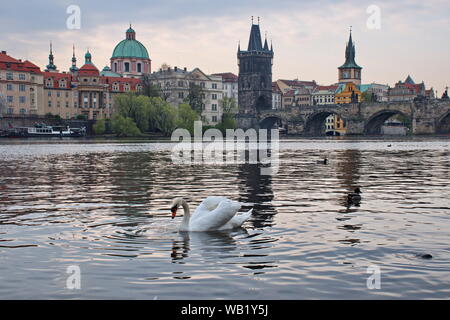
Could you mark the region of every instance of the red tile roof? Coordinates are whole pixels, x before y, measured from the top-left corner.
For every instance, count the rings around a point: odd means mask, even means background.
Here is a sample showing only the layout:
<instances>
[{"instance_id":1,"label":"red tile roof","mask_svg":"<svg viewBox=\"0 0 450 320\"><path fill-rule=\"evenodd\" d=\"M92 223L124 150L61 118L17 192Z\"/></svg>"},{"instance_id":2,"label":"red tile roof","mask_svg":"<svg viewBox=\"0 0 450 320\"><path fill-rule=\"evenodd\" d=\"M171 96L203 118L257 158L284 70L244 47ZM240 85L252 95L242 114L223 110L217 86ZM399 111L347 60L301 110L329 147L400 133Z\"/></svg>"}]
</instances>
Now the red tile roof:
<instances>
[{"instance_id":1,"label":"red tile roof","mask_svg":"<svg viewBox=\"0 0 450 320\"><path fill-rule=\"evenodd\" d=\"M84 64L79 70L79 75L92 76L99 76L99 71L94 64Z\"/></svg>"},{"instance_id":2,"label":"red tile roof","mask_svg":"<svg viewBox=\"0 0 450 320\"><path fill-rule=\"evenodd\" d=\"M224 82L237 82L238 80L238 76L232 73L228 72L229 73L221 73L211 74L214 76L221 76Z\"/></svg>"},{"instance_id":3,"label":"red tile roof","mask_svg":"<svg viewBox=\"0 0 450 320\"><path fill-rule=\"evenodd\" d=\"M28 61L23 62L20 60L15 59L8 55L3 51L1 51L0 54L0 69L3 70L7 70L27 72L33 73L40 74L42 73L39 67L32 63Z\"/></svg>"}]
</instances>

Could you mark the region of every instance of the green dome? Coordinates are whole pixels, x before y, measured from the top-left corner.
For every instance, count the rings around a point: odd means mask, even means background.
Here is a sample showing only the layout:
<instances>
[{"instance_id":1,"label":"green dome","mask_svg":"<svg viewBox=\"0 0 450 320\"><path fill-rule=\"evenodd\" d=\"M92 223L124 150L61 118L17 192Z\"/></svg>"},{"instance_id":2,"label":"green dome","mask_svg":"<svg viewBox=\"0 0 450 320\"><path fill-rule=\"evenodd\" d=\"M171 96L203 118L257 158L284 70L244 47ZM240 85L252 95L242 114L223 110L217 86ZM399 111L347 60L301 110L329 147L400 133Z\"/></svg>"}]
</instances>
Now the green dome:
<instances>
[{"instance_id":1,"label":"green dome","mask_svg":"<svg viewBox=\"0 0 450 320\"><path fill-rule=\"evenodd\" d=\"M125 39L120 42L115 48L113 52L112 58L134 58L149 59L149 55L147 49L139 41L131 39Z\"/></svg>"}]
</instances>

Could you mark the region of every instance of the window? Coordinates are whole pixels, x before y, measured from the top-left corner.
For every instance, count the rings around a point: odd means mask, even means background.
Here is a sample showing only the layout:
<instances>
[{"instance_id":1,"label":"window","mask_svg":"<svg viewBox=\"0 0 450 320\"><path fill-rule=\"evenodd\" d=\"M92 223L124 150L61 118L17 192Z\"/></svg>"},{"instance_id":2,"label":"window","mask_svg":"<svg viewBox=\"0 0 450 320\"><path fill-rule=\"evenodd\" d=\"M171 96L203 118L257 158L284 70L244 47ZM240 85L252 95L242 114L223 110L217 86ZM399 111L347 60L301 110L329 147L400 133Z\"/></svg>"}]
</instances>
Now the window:
<instances>
[{"instance_id":1,"label":"window","mask_svg":"<svg viewBox=\"0 0 450 320\"><path fill-rule=\"evenodd\" d=\"M125 72L130 72L130 63L129 62L125 62L124 64Z\"/></svg>"},{"instance_id":2,"label":"window","mask_svg":"<svg viewBox=\"0 0 450 320\"><path fill-rule=\"evenodd\" d=\"M13 85L8 83L7 86L7 91L13 91Z\"/></svg>"},{"instance_id":3,"label":"window","mask_svg":"<svg viewBox=\"0 0 450 320\"><path fill-rule=\"evenodd\" d=\"M183 87L184 85L183 81L178 81L178 85L179 87Z\"/></svg>"},{"instance_id":4,"label":"window","mask_svg":"<svg viewBox=\"0 0 450 320\"><path fill-rule=\"evenodd\" d=\"M69 109L69 102L67 100L65 104L67 109L68 107Z\"/></svg>"},{"instance_id":5,"label":"window","mask_svg":"<svg viewBox=\"0 0 450 320\"><path fill-rule=\"evenodd\" d=\"M25 74L19 74L19 80L25 80Z\"/></svg>"},{"instance_id":6,"label":"window","mask_svg":"<svg viewBox=\"0 0 450 320\"><path fill-rule=\"evenodd\" d=\"M179 92L178 94L178 98L183 99L184 97L184 92Z\"/></svg>"},{"instance_id":7,"label":"window","mask_svg":"<svg viewBox=\"0 0 450 320\"><path fill-rule=\"evenodd\" d=\"M213 83L212 85L212 89L217 89L217 83Z\"/></svg>"},{"instance_id":8,"label":"window","mask_svg":"<svg viewBox=\"0 0 450 320\"><path fill-rule=\"evenodd\" d=\"M24 92L26 90L26 86L24 84L20 84L19 87L19 91Z\"/></svg>"},{"instance_id":9,"label":"window","mask_svg":"<svg viewBox=\"0 0 450 320\"><path fill-rule=\"evenodd\" d=\"M117 72L117 62L115 62L114 65L114 72Z\"/></svg>"},{"instance_id":10,"label":"window","mask_svg":"<svg viewBox=\"0 0 450 320\"><path fill-rule=\"evenodd\" d=\"M52 92L50 91L48 91L48 97L51 97L52 96Z\"/></svg>"},{"instance_id":11,"label":"window","mask_svg":"<svg viewBox=\"0 0 450 320\"><path fill-rule=\"evenodd\" d=\"M13 114L14 112L14 108L10 107L9 109L8 107L8 114Z\"/></svg>"},{"instance_id":12,"label":"window","mask_svg":"<svg viewBox=\"0 0 450 320\"><path fill-rule=\"evenodd\" d=\"M212 111L217 111L217 104L212 104Z\"/></svg>"},{"instance_id":13,"label":"window","mask_svg":"<svg viewBox=\"0 0 450 320\"><path fill-rule=\"evenodd\" d=\"M57 97L60 97L61 95L61 94L58 90L57 92Z\"/></svg>"},{"instance_id":14,"label":"window","mask_svg":"<svg viewBox=\"0 0 450 320\"><path fill-rule=\"evenodd\" d=\"M20 110L20 114L26 114L26 109L22 108Z\"/></svg>"},{"instance_id":15,"label":"window","mask_svg":"<svg viewBox=\"0 0 450 320\"><path fill-rule=\"evenodd\" d=\"M217 116L212 116L212 122L217 122Z\"/></svg>"},{"instance_id":16,"label":"window","mask_svg":"<svg viewBox=\"0 0 450 320\"><path fill-rule=\"evenodd\" d=\"M14 97L12 96L7 96L7 102L9 103L13 103L14 99Z\"/></svg>"},{"instance_id":17,"label":"window","mask_svg":"<svg viewBox=\"0 0 450 320\"><path fill-rule=\"evenodd\" d=\"M205 88L205 83L203 82L201 82L200 85L201 88Z\"/></svg>"},{"instance_id":18,"label":"window","mask_svg":"<svg viewBox=\"0 0 450 320\"><path fill-rule=\"evenodd\" d=\"M213 100L217 100L217 94L212 94L212 98Z\"/></svg>"},{"instance_id":19,"label":"window","mask_svg":"<svg viewBox=\"0 0 450 320\"><path fill-rule=\"evenodd\" d=\"M13 73L9 72L7 73L6 74L6 80L13 80Z\"/></svg>"},{"instance_id":20,"label":"window","mask_svg":"<svg viewBox=\"0 0 450 320\"><path fill-rule=\"evenodd\" d=\"M142 71L141 63L138 63L137 66L137 72L141 73Z\"/></svg>"},{"instance_id":21,"label":"window","mask_svg":"<svg viewBox=\"0 0 450 320\"><path fill-rule=\"evenodd\" d=\"M26 97L24 96L20 96L19 99L19 103L23 103L22 104L26 102Z\"/></svg>"},{"instance_id":22,"label":"window","mask_svg":"<svg viewBox=\"0 0 450 320\"><path fill-rule=\"evenodd\" d=\"M52 107L52 101L48 101L48 107Z\"/></svg>"}]
</instances>

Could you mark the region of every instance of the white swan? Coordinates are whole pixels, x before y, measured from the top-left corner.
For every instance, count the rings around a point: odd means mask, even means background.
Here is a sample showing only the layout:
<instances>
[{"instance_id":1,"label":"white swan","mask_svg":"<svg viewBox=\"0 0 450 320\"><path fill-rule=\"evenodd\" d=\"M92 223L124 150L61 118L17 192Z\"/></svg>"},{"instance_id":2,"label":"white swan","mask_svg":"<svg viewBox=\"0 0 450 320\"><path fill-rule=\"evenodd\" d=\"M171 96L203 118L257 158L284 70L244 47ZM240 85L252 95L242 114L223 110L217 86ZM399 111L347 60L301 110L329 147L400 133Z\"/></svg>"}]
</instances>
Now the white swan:
<instances>
[{"instance_id":1,"label":"white swan","mask_svg":"<svg viewBox=\"0 0 450 320\"><path fill-rule=\"evenodd\" d=\"M228 199L224 197L212 196L206 198L197 208L191 216L188 204L183 198L175 198L171 204L172 219L174 219L176 215L178 207L182 206L184 211L184 216L180 227L180 231L203 231L226 230L240 227L252 214L253 208L246 213L237 214L241 207L240 203Z\"/></svg>"}]
</instances>

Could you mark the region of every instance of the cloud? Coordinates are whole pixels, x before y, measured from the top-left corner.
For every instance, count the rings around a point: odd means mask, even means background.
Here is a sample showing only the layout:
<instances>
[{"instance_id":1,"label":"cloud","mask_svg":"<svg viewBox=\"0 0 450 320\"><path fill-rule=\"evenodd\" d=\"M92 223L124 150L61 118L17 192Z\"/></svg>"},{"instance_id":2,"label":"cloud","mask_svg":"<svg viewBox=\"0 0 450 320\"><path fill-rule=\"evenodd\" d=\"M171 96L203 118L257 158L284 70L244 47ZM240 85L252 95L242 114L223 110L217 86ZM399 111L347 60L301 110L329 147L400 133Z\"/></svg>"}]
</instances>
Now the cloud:
<instances>
[{"instance_id":1,"label":"cloud","mask_svg":"<svg viewBox=\"0 0 450 320\"><path fill-rule=\"evenodd\" d=\"M250 16L261 17L261 32L273 40L275 54L273 74L275 78L294 78L313 79L324 84L337 82L337 67L343 63L345 46L348 36L348 28L352 24L357 48L357 61L363 68L364 82L394 83L410 74L419 82L423 79L426 83L442 90L449 82L450 62L447 56L450 49L450 44L446 40L449 30L450 2L441 0L362 1L350 0L337 1L259 0L238 0L218 1L214 0L166 1L154 0L110 1L64 0L32 0L4 3L0 12L0 25L4 31L0 43L0 48L8 51L17 58L29 59L44 67L47 63L49 40L53 40L56 63L61 70L69 69L73 43L77 46L78 64L82 64L84 53L89 46L93 55L93 61L100 68L108 64L115 45L124 38L126 29L131 21L139 39L148 49L156 70L163 62L182 67L199 67L207 73L230 71L237 72L236 49L239 40L243 49L247 44L250 28ZM79 5L82 11L82 29L76 31L66 30L66 7L72 4ZM367 15L366 10L371 3L381 7L382 30L368 30L366 26Z\"/></svg>"}]
</instances>

